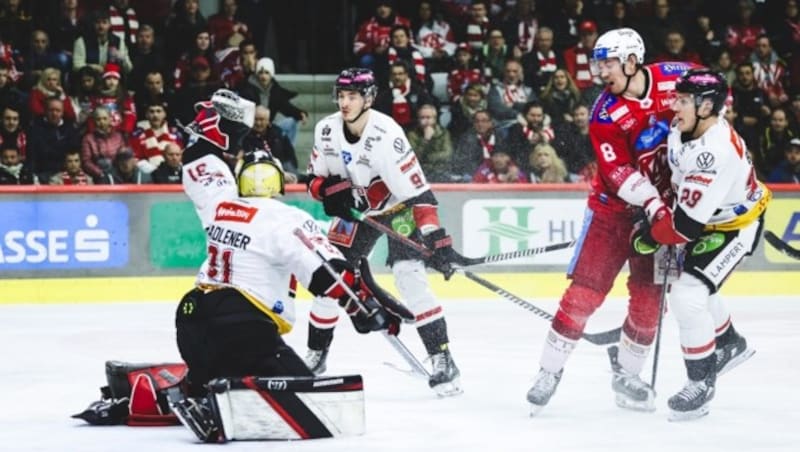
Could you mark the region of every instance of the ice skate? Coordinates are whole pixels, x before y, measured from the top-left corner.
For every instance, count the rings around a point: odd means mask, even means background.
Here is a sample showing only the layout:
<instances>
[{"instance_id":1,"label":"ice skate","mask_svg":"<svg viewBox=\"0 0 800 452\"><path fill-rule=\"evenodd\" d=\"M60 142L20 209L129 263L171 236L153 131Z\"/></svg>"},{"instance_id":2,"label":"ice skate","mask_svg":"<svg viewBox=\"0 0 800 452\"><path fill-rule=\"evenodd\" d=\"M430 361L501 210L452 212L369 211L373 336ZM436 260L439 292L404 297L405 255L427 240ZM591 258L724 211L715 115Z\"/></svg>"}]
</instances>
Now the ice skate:
<instances>
[{"instance_id":1,"label":"ice skate","mask_svg":"<svg viewBox=\"0 0 800 452\"><path fill-rule=\"evenodd\" d=\"M750 358L756 351L748 347L744 337L737 334L736 340L715 350L717 375L721 375L736 367Z\"/></svg>"},{"instance_id":2,"label":"ice skate","mask_svg":"<svg viewBox=\"0 0 800 452\"><path fill-rule=\"evenodd\" d=\"M429 386L441 397L451 396L461 394L463 391L460 384L460 372L453 360L449 350L445 350L430 356L432 364L432 372L429 381Z\"/></svg>"},{"instance_id":3,"label":"ice skate","mask_svg":"<svg viewBox=\"0 0 800 452\"><path fill-rule=\"evenodd\" d=\"M221 441L219 426L216 423L209 402L207 398L195 399L186 397L176 400L170 397L169 404L172 411L184 426L190 429L200 440L208 443Z\"/></svg>"},{"instance_id":4,"label":"ice skate","mask_svg":"<svg viewBox=\"0 0 800 452\"><path fill-rule=\"evenodd\" d=\"M614 374L612 378L612 388L616 394L615 402L619 407L638 411L650 412L655 411L654 399L656 394L652 387L640 379L639 375L631 374L620 367Z\"/></svg>"},{"instance_id":5,"label":"ice skate","mask_svg":"<svg viewBox=\"0 0 800 452\"><path fill-rule=\"evenodd\" d=\"M668 401L668 405L671 411L669 421L684 421L696 419L704 416L709 413L709 402L713 399L715 391L715 379L713 376L699 381L689 380L680 392L671 397Z\"/></svg>"},{"instance_id":6,"label":"ice skate","mask_svg":"<svg viewBox=\"0 0 800 452\"><path fill-rule=\"evenodd\" d=\"M319 350L309 349L304 359L304 361L310 370L316 375L320 375L324 373L327 368L326 364L328 353L328 348L323 348L325 349Z\"/></svg>"},{"instance_id":7,"label":"ice skate","mask_svg":"<svg viewBox=\"0 0 800 452\"><path fill-rule=\"evenodd\" d=\"M556 373L550 372L541 368L536 377L536 381L527 394L527 399L531 405L531 410L530 414L532 417L538 414L541 410L547 404L559 385L563 373L563 369Z\"/></svg>"}]
</instances>

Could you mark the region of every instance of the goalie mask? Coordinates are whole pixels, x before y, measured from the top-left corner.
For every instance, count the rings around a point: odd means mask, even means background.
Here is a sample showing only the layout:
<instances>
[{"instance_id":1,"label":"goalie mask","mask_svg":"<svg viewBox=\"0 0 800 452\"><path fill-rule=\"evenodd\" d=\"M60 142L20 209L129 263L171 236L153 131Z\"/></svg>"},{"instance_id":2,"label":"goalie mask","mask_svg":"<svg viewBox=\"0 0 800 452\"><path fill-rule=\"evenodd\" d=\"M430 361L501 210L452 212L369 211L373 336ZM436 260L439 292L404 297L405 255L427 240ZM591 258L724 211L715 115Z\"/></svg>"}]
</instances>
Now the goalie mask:
<instances>
[{"instance_id":1,"label":"goalie mask","mask_svg":"<svg viewBox=\"0 0 800 452\"><path fill-rule=\"evenodd\" d=\"M273 197L284 194L284 173L281 165L279 161L273 158L271 154L266 151L255 151L245 155L244 159L240 160L236 167L237 183L240 197Z\"/></svg>"}]
</instances>

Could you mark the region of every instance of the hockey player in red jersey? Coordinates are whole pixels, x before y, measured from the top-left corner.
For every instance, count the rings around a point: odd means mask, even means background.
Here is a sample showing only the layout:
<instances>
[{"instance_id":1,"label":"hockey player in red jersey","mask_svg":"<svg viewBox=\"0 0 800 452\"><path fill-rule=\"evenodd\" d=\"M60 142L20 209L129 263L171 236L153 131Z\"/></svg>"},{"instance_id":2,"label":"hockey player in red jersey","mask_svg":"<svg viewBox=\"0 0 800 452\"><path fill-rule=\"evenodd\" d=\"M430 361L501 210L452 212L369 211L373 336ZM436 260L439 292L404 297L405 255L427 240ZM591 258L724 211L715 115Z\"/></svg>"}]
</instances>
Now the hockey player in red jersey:
<instances>
[{"instance_id":1,"label":"hockey player in red jersey","mask_svg":"<svg viewBox=\"0 0 800 452\"><path fill-rule=\"evenodd\" d=\"M560 382L565 362L581 336L588 318L603 302L624 264L628 262L630 270L627 285L630 299L619 345L619 371L613 374L612 385L619 407L652 412L655 393L639 376L656 333L659 310L660 285L654 283L653 257L635 255L627 244L632 231L634 214L641 208L650 217L671 198L669 169L666 160L666 140L673 115L671 108L675 79L692 65L674 61L643 66L645 45L636 31L626 28L608 31L598 39L593 50L592 67L606 86L593 107L590 122L590 136L598 163L598 172L593 181L586 214L577 249L568 269L568 276L572 281L563 295L544 346L540 362L541 369L527 395L534 414L546 405Z\"/></svg>"}]
</instances>

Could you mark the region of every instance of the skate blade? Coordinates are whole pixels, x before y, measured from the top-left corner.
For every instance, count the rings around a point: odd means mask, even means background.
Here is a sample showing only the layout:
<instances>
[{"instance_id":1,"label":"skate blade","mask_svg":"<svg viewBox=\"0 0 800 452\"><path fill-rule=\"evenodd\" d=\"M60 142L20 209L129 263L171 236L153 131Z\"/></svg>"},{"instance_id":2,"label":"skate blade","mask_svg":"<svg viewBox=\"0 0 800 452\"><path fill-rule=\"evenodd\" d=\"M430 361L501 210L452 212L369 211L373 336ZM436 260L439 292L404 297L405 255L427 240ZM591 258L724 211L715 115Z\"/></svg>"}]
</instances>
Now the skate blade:
<instances>
[{"instance_id":1,"label":"skate blade","mask_svg":"<svg viewBox=\"0 0 800 452\"><path fill-rule=\"evenodd\" d=\"M654 402L654 398L650 398L644 401L635 401L622 395L617 394L615 398L616 405L621 408L641 412L654 412L656 409Z\"/></svg>"},{"instance_id":2,"label":"skate blade","mask_svg":"<svg viewBox=\"0 0 800 452\"><path fill-rule=\"evenodd\" d=\"M450 382L442 383L432 388L440 398L456 396L462 394L463 390L461 387L458 377Z\"/></svg>"},{"instance_id":3,"label":"skate blade","mask_svg":"<svg viewBox=\"0 0 800 452\"><path fill-rule=\"evenodd\" d=\"M705 404L699 408L695 410L684 412L677 411L671 410L670 415L668 419L671 422L680 422L691 421L705 416L709 414L709 408L708 404Z\"/></svg>"},{"instance_id":4,"label":"skate blade","mask_svg":"<svg viewBox=\"0 0 800 452\"><path fill-rule=\"evenodd\" d=\"M728 372L746 361L750 358L756 353L754 349L747 348L743 353L732 359L721 369L717 372L717 376L720 376Z\"/></svg>"}]
</instances>

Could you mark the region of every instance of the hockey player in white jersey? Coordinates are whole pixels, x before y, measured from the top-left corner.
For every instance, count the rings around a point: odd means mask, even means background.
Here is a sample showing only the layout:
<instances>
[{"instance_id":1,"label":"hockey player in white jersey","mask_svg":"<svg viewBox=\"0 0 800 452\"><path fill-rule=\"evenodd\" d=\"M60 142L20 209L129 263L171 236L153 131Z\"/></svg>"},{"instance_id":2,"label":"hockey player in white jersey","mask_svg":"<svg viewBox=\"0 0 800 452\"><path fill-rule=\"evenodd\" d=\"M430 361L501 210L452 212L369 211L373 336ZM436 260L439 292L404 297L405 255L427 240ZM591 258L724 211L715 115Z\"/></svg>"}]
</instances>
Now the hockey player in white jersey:
<instances>
[{"instance_id":1,"label":"hockey player in white jersey","mask_svg":"<svg viewBox=\"0 0 800 452\"><path fill-rule=\"evenodd\" d=\"M334 217L328 236L350 261L369 254L381 234L368 226L354 221L350 209L354 208L406 235L424 242L434 253L426 264L448 275L452 273L452 239L439 224L437 203L418 161L401 127L390 117L371 108L377 92L373 73L369 69L351 68L342 71L336 79L333 96L339 111L319 121L315 128L314 145L309 164L309 193L323 204L327 214ZM449 350L447 328L442 308L430 289L422 256L389 239L388 264L392 269L398 291L416 317L417 330L432 361L433 371L428 384L442 396L461 392L458 381L459 373ZM309 330L307 364L317 373L324 372L329 348L338 316L338 308L329 298L316 297L312 305Z\"/></svg>"},{"instance_id":2,"label":"hockey player in white jersey","mask_svg":"<svg viewBox=\"0 0 800 452\"><path fill-rule=\"evenodd\" d=\"M676 98L672 106L675 115L668 139L668 157L676 199L673 207L663 206L654 216L650 225L644 225L633 234L633 248L640 253L652 253L660 245L682 245L684 256L682 273L672 285L669 300L671 310L679 325L681 346L689 380L683 388L668 400L672 420L692 419L707 414L715 391L716 377L748 358L753 352L742 337L731 327L730 316L719 295L719 289L738 264L755 250L762 231L764 214L771 197L769 189L757 180L744 141L722 117L721 112L728 93L727 83L721 74L705 69L692 69L683 74L676 82Z\"/></svg>"}]
</instances>

